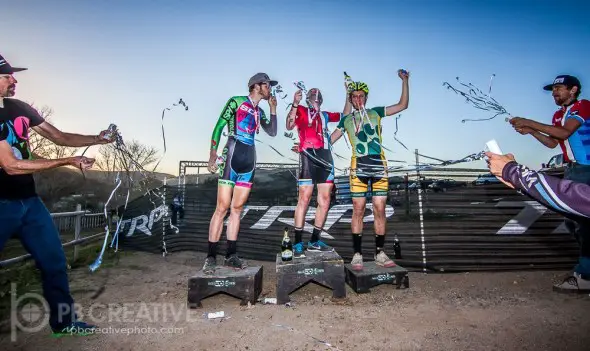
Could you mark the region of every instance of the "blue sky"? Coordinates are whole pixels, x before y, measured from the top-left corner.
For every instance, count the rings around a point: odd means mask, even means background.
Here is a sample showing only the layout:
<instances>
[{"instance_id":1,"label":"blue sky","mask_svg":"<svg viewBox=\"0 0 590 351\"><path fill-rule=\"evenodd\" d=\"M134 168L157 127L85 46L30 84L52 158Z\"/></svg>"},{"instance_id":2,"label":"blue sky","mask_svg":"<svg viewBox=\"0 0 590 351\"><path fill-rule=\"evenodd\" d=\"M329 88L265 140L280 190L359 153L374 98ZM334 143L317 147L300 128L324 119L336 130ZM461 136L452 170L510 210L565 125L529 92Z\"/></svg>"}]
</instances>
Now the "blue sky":
<instances>
[{"instance_id":1,"label":"blue sky","mask_svg":"<svg viewBox=\"0 0 590 351\"><path fill-rule=\"evenodd\" d=\"M0 51L11 64L28 67L29 71L18 73L17 97L54 110L53 123L64 131L95 134L112 122L118 125L124 137L163 148L160 125L161 110L182 98L190 107L189 112L179 109L167 112L165 123L167 152L162 163L163 170L177 175L178 160L207 160L211 133L224 104L230 96L247 94L247 81L254 73L262 71L279 80L291 99L294 92L293 81L303 80L307 87L319 87L324 94L324 110L340 111L344 104L343 71L347 71L353 79L366 81L370 88L369 107L397 103L401 92L401 82L395 72L399 68L410 70L410 105L399 120L398 138L413 150L442 159L456 159L481 150L487 140L495 138L504 152L513 152L520 162L537 168L560 150L546 148L529 136L521 136L500 118L485 122L460 123L463 118L483 118L492 116L472 107L442 85L444 81L453 82L457 76L486 90L494 73L492 94L511 114L549 123L556 107L550 94L540 89L560 73L576 74L585 86L590 85L590 29L587 16L590 6L582 1L569 1L566 5L556 1L300 1L296 3L259 1L48 1L24 0L4 5L2 11L4 34ZM387 152L387 158L413 161L413 156L394 141L395 121L390 117L383 121L384 145L395 152ZM289 150L291 143L284 135L285 102L279 103L279 133L274 139L262 134L258 138L295 158ZM258 162L290 162L260 143L257 148ZM349 157L350 151L342 140L335 149L341 156ZM87 155L95 155L99 147L92 147ZM346 162L337 160L337 167L346 167ZM483 162L461 165L482 167Z\"/></svg>"}]
</instances>

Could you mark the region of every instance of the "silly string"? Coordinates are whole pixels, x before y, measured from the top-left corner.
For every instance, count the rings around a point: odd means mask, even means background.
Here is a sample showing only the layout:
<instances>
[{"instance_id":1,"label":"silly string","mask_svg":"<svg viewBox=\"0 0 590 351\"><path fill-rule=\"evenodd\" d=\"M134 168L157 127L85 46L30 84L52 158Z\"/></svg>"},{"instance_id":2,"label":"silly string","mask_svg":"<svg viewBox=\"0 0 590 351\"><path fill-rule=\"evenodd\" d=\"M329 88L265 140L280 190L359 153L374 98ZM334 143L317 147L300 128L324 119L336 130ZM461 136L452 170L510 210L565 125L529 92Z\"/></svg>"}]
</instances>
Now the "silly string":
<instances>
[{"instance_id":1,"label":"silly string","mask_svg":"<svg viewBox=\"0 0 590 351\"><path fill-rule=\"evenodd\" d=\"M401 114L397 116L396 115L395 121L396 129L394 133L394 139L407 150L409 151L409 149L397 138L398 126L398 119L401 118Z\"/></svg>"},{"instance_id":2,"label":"silly string","mask_svg":"<svg viewBox=\"0 0 590 351\"><path fill-rule=\"evenodd\" d=\"M475 108L494 113L494 116L489 118L477 119L464 119L460 122L464 123L467 121L484 121L493 119L501 115L510 115L505 108L501 105L491 96L492 84L493 78L496 74L493 74L490 79L488 94L483 93L481 90L471 83L466 84L461 82L457 76L456 79L463 88L463 90L454 87L447 82L442 83L447 88L466 98L466 103L472 104Z\"/></svg>"},{"instance_id":3,"label":"silly string","mask_svg":"<svg viewBox=\"0 0 590 351\"><path fill-rule=\"evenodd\" d=\"M127 173L129 182L129 186L122 214L121 214L111 241L111 248L115 246L115 253L118 249L118 241L124 214L127 208L132 184L133 180L130 174L135 168L144 178L145 184L139 181L140 189L145 185L147 188L150 177L145 173L153 173L163 158L163 156L159 159L156 165L151 172L146 170L136 161L134 157L128 149L121 134L112 123L109 127L109 133L104 137L110 139L114 134L115 140L112 146L115 150L113 163L113 169L124 169ZM101 266L108 239L110 233L108 219L107 209L114 195L121 185L122 181L119 170L115 181L116 185L104 206L104 212L106 224L105 229L105 237L102 249L98 257L89 267L90 271L94 272ZM149 200L156 210L157 206L152 198L152 194L160 198L164 209L162 214L163 218L169 214L165 205L165 196L155 189L147 189L144 195L149 195ZM166 111L170 111L177 106L183 106L185 111L188 111L188 105L180 98L178 102L166 108L162 112L162 134L164 146L164 155L166 152L166 145L165 132L163 122ZM169 225L177 233L179 232L178 228L173 225L170 217L169 220ZM166 243L163 235L163 254L166 255Z\"/></svg>"},{"instance_id":4,"label":"silly string","mask_svg":"<svg viewBox=\"0 0 590 351\"><path fill-rule=\"evenodd\" d=\"M156 164L153 169L152 172L154 172L160 163L167 151L164 127L164 122L165 112L167 111L171 111L173 107L179 106L183 106L186 112L190 109L189 108L183 100L184 99L180 98L178 103L173 104L172 107L167 107L162 110L161 125L162 135L163 141L164 151L160 159Z\"/></svg>"},{"instance_id":5,"label":"silly string","mask_svg":"<svg viewBox=\"0 0 590 351\"><path fill-rule=\"evenodd\" d=\"M271 96L280 98L287 106L286 109L288 110L292 104L293 103L289 103L286 101L287 95L287 93L285 93L281 85L280 84L276 84L278 85L271 87Z\"/></svg>"},{"instance_id":6,"label":"silly string","mask_svg":"<svg viewBox=\"0 0 590 351\"><path fill-rule=\"evenodd\" d=\"M493 75L492 77L487 95L481 92L476 86L459 83L468 89L468 94L454 88L449 85L449 89L452 89L458 93L463 95L477 107L481 109L490 110L496 109L499 113L508 113L489 95L491 94ZM418 154L423 157L437 162L431 162L414 166L410 165L406 161L394 160L387 160L387 162L392 162L402 163L417 169L419 168L437 166L447 166L467 162L472 162L485 158L484 152L478 152L466 156L460 159L454 160L445 160L421 154ZM327 162L316 157L307 150L304 149L301 153L307 156L320 166L329 169L333 168L339 171L345 171L350 169L349 167L345 169L340 169ZM399 126L398 121L401 117L401 114L395 117L396 127L394 134L394 140L400 144L405 150L409 151L408 147L398 139ZM307 96L308 91L303 81L295 81L294 86ZM366 119L371 123L364 105L357 113L360 115L361 123ZM357 165L365 169L356 171L367 175L370 169L376 166L372 164L359 164ZM378 173L401 169L406 166L389 166L381 168ZM350 92L350 87L353 82L350 76L344 71L345 83ZM281 157L292 161L299 162L291 158L287 157L271 145L266 144L276 152ZM297 139L293 132L285 132L284 136L295 142ZM333 152L332 145L328 137L329 148L333 155L344 160L350 160ZM274 92L275 96L284 91L278 85ZM380 143L379 144L383 149L391 152L393 151ZM350 149L350 146L344 133L344 138L347 145ZM265 144L265 143L257 139L255 141ZM286 94L280 98L285 99Z\"/></svg>"}]
</instances>

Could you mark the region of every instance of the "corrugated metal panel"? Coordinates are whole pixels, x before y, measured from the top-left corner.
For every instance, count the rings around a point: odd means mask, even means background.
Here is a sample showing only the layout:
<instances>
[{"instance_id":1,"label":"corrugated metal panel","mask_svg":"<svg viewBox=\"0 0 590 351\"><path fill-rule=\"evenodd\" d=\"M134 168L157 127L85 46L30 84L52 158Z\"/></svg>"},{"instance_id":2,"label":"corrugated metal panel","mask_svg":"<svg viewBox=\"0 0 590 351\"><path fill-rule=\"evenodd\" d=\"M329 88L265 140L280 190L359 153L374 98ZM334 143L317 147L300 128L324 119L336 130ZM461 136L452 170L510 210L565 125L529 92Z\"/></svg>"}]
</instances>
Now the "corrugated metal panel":
<instances>
[{"instance_id":1,"label":"corrugated metal panel","mask_svg":"<svg viewBox=\"0 0 590 351\"><path fill-rule=\"evenodd\" d=\"M432 184L435 179L445 179L457 174L457 179L466 179L465 184L441 189L425 186L421 195L412 185L416 175L408 175L408 181L404 182L403 174L396 175L390 183L389 213L393 212L387 222L386 249L393 257L393 239L396 232L401 244L403 259L397 260L400 265L416 270L424 268L437 271L497 270L518 269L567 269L576 263L578 249L573 237L560 228L563 218L528 198L501 184L474 185L472 181L481 171L463 170L445 173L439 170L421 176L426 176L424 184ZM138 199L129 206L124 218L135 219L136 225L145 221L150 235L139 229L131 231L133 219L128 222L119 244L127 248L160 253L165 241L167 252L186 250L206 251L210 219L215 207L217 191L215 182L197 185L186 185L183 192L176 187L165 187L167 205L171 203L173 194L178 191L184 194L185 219L179 227L180 232L175 234L165 222L165 233L153 203L147 198ZM297 192L293 176L286 171L276 171L267 183L255 184L241 222L238 245L238 252L243 258L272 261L279 250L284 226L292 227L294 211L297 201ZM352 211L347 177L339 177L336 182L337 186L330 209L327 232L333 237L324 240L335 248L346 261L352 258L352 245L350 226ZM370 206L365 215L363 254L371 260L375 248ZM220 245L220 255L225 253L225 230ZM308 223L313 223L313 215L308 213ZM420 221L420 197L423 214ZM315 193L310 206L315 207ZM310 233L305 233L304 240L309 239Z\"/></svg>"}]
</instances>

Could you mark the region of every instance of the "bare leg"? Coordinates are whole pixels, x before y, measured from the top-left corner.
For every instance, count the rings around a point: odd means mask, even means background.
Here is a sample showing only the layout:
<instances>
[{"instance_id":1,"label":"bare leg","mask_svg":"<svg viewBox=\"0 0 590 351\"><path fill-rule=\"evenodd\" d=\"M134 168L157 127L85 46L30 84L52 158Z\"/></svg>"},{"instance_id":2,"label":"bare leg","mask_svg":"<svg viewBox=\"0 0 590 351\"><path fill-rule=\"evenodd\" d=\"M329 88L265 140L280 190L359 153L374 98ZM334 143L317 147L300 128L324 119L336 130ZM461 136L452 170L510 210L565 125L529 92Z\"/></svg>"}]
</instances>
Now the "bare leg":
<instances>
[{"instance_id":1,"label":"bare leg","mask_svg":"<svg viewBox=\"0 0 590 351\"><path fill-rule=\"evenodd\" d=\"M225 185L219 185L218 187L217 202L215 211L212 217L210 222L209 235L209 242L218 242L221 236L223 228L223 220L229 208L232 197L233 187Z\"/></svg>"},{"instance_id":2,"label":"bare leg","mask_svg":"<svg viewBox=\"0 0 590 351\"><path fill-rule=\"evenodd\" d=\"M325 223L330 203L330 197L333 185L334 184L328 183L323 184L318 184L317 186L318 190L318 194L317 198L318 202L318 207L316 211L315 220L314 225L318 228L323 228Z\"/></svg>"},{"instance_id":3,"label":"bare leg","mask_svg":"<svg viewBox=\"0 0 590 351\"><path fill-rule=\"evenodd\" d=\"M373 196L372 201L373 205L374 225L374 230L376 235L385 235L386 227L386 222L385 211L387 196Z\"/></svg>"},{"instance_id":4,"label":"bare leg","mask_svg":"<svg viewBox=\"0 0 590 351\"><path fill-rule=\"evenodd\" d=\"M351 227L353 234L361 234L363 230L363 220L364 214L366 207L366 197L356 197L352 198L353 204L353 211Z\"/></svg>"},{"instance_id":5,"label":"bare leg","mask_svg":"<svg viewBox=\"0 0 590 351\"><path fill-rule=\"evenodd\" d=\"M304 185L299 187L299 193L298 202L295 213L295 228L303 228L305 222L305 218L313 191L313 185Z\"/></svg>"},{"instance_id":6,"label":"bare leg","mask_svg":"<svg viewBox=\"0 0 590 351\"><path fill-rule=\"evenodd\" d=\"M236 187L234 191L234 195L231 204L230 214L227 232L227 236L228 240L237 240L240 224L241 218L240 218L243 208L245 204L248 199L251 189L247 187Z\"/></svg>"}]
</instances>

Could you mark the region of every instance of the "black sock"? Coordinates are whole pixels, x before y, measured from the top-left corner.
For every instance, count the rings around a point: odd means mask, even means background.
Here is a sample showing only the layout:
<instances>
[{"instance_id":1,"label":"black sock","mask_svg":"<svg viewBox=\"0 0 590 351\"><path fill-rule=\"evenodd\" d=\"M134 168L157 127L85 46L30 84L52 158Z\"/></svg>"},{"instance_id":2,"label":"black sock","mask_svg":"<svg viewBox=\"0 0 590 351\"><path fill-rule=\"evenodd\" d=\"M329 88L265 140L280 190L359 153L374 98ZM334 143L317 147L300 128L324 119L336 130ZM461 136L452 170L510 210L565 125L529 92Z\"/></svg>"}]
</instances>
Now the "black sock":
<instances>
[{"instance_id":1,"label":"black sock","mask_svg":"<svg viewBox=\"0 0 590 351\"><path fill-rule=\"evenodd\" d=\"M354 253L361 253L362 241L362 234L352 234L353 240L353 245Z\"/></svg>"},{"instance_id":2,"label":"black sock","mask_svg":"<svg viewBox=\"0 0 590 351\"><path fill-rule=\"evenodd\" d=\"M226 258L232 255L236 254L237 250L237 241L233 240L227 240L227 247Z\"/></svg>"},{"instance_id":3,"label":"black sock","mask_svg":"<svg viewBox=\"0 0 590 351\"><path fill-rule=\"evenodd\" d=\"M303 232L302 228L296 228L294 229L295 235L295 240L294 244L301 243L302 241L302 236Z\"/></svg>"},{"instance_id":4,"label":"black sock","mask_svg":"<svg viewBox=\"0 0 590 351\"><path fill-rule=\"evenodd\" d=\"M218 242L214 242L208 241L208 253L207 257L211 257L215 258L216 257L217 249Z\"/></svg>"},{"instance_id":5,"label":"black sock","mask_svg":"<svg viewBox=\"0 0 590 351\"><path fill-rule=\"evenodd\" d=\"M310 241L313 243L318 241L320 237L321 229L318 228L314 226L314 227Z\"/></svg>"},{"instance_id":6,"label":"black sock","mask_svg":"<svg viewBox=\"0 0 590 351\"><path fill-rule=\"evenodd\" d=\"M383 251L385 240L385 235L375 235L376 253L377 254L378 254L382 251Z\"/></svg>"}]
</instances>

